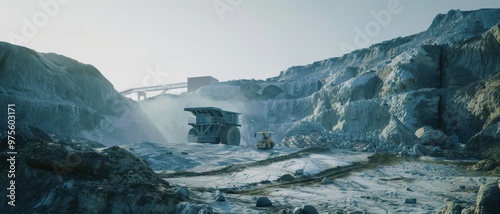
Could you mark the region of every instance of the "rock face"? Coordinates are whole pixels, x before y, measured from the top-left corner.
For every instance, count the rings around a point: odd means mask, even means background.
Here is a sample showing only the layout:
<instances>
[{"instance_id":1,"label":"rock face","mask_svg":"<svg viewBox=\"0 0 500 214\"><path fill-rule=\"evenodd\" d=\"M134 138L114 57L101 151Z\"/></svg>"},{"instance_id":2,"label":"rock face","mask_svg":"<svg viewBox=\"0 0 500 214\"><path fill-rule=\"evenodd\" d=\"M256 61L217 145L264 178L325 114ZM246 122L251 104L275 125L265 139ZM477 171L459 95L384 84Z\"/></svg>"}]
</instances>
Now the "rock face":
<instances>
[{"instance_id":1,"label":"rock face","mask_svg":"<svg viewBox=\"0 0 500 214\"><path fill-rule=\"evenodd\" d=\"M273 139L285 146L306 147L312 146L335 147L372 152L385 151L409 155L437 154L442 150L456 150L464 148L490 160L500 160L500 8L465 12L454 10L437 16L427 30L421 33L380 43L339 57L327 59L303 66L294 66L265 81L241 80L202 87L197 92L179 96L165 96L147 100L139 104L121 97L95 67L55 54L41 54L29 49L0 42L0 102L16 104L19 138L17 148L16 197L19 202L12 212L47 213L59 212L68 213L213 213L210 206L178 202L189 197L189 192L183 187L175 193L170 185L155 174L144 161L118 147L96 150L95 147L146 141L163 141L156 127L167 124L173 126L160 126L169 136L183 141L190 127L172 122L185 121L188 113L171 116L171 106L182 112L182 107L211 105L242 113L242 140L248 144L254 144L253 133L257 131L274 131ZM462 208L462 212L494 213L499 210L499 183L481 186L475 208ZM0 158L7 159L5 136L6 128L0 128ZM268 198L262 197L257 200L256 207L273 206ZM483 162L484 168L500 171L498 162ZM452 204L444 211L454 213L463 207ZM7 182L0 182L0 194L6 195ZM314 212L314 208L303 206L296 213ZM6 121L6 108L0 108L0 121ZM0 164L0 171L7 171L8 164ZM415 204L417 199L409 198L404 203ZM4 206L8 197L1 197L0 202ZM224 201L220 193L215 200ZM83 140L74 137L88 138L95 141ZM179 99L186 103L169 102ZM142 107L153 111L141 112Z\"/></svg>"},{"instance_id":2,"label":"rock face","mask_svg":"<svg viewBox=\"0 0 500 214\"><path fill-rule=\"evenodd\" d=\"M121 96L96 68L90 65L84 64L63 56L51 53L38 53L32 50L2 42L0 42L0 103L15 103L16 115L18 123L24 123L28 126L38 127L48 133L71 137L82 137L102 142L108 145L115 145L156 139L160 137L155 128L151 125L135 103ZM0 108L0 120L6 121L6 108ZM0 136L6 131L5 127L0 128Z\"/></svg>"},{"instance_id":3,"label":"rock face","mask_svg":"<svg viewBox=\"0 0 500 214\"><path fill-rule=\"evenodd\" d=\"M204 87L193 93L177 96L165 96L151 99L138 104L122 98L95 68L55 54L40 54L26 48L0 43L0 100L9 103L15 103L27 127L35 126L49 133L87 138L111 145L150 140L155 141L160 138L157 127L172 140L184 142L190 127L186 124L179 126L177 121L183 121L191 115L182 111L182 107L205 106L215 106L242 113L241 144L255 144L253 133L259 131L274 131L273 139L282 145L300 147L316 146L342 148L364 151L387 151L400 154L449 154L445 150L460 150L467 144L467 149L487 158L496 158L500 147L496 132L500 118L500 9L485 9L474 11L453 10L437 16L426 31L413 35L390 40L338 57L323 60L304 66L294 66L267 80L237 80ZM417 137L415 133L422 127L433 131L425 132ZM6 116L5 109L0 108L0 119ZM140 108L149 109L141 113Z\"/></svg>"},{"instance_id":4,"label":"rock face","mask_svg":"<svg viewBox=\"0 0 500 214\"><path fill-rule=\"evenodd\" d=\"M500 179L498 182L485 185L481 185L478 194L475 211L474 213L479 214L490 214L497 213L500 209Z\"/></svg>"},{"instance_id":5,"label":"rock face","mask_svg":"<svg viewBox=\"0 0 500 214\"><path fill-rule=\"evenodd\" d=\"M489 158L495 160L500 160L500 121L486 128L471 138L468 143L468 148L473 151L478 152L481 156Z\"/></svg>"},{"instance_id":6,"label":"rock face","mask_svg":"<svg viewBox=\"0 0 500 214\"><path fill-rule=\"evenodd\" d=\"M200 88L196 93L220 102L228 100L239 105L242 115L242 142L254 145L253 132L267 130L275 132L273 138L283 145L301 147L315 146L338 147L364 151L388 151L396 153L410 153L416 143L420 148L429 150L429 154L443 154L442 150L460 150L466 144L474 151L474 144L491 146L495 143L478 139L491 135L487 129L500 121L500 22L500 9L484 9L475 11L464 11L454 10L437 16L427 30L418 34L386 41L339 57L327 59L303 66L295 66L281 72L279 76L264 80L238 80ZM429 132L423 132L418 139L415 134L420 127L428 127ZM468 141L477 134L476 141Z\"/></svg>"},{"instance_id":7,"label":"rock face","mask_svg":"<svg viewBox=\"0 0 500 214\"><path fill-rule=\"evenodd\" d=\"M52 141L30 141L17 144L16 167L16 206L7 208L14 213L53 213L57 212L68 213L174 213L175 207L181 200L173 191L168 183L155 174L147 164L124 149L117 147L112 147L97 151L91 147L104 145L98 143L80 139L59 138L54 136ZM0 150L2 159L7 159L6 142L2 142ZM7 183L2 181L0 193L6 195ZM9 169L7 164L0 164L0 171L5 172ZM1 197L0 202L3 206L7 204L8 197Z\"/></svg>"},{"instance_id":8,"label":"rock face","mask_svg":"<svg viewBox=\"0 0 500 214\"><path fill-rule=\"evenodd\" d=\"M500 150L500 136L498 135L500 115L500 70L496 70L498 71L485 79L471 84L454 92L453 97L447 101L450 105L454 106L454 108L448 108L445 112L445 118L444 122L448 123L446 131L452 134L456 134L467 143L467 148L473 151L479 152L481 157L492 158L499 158L498 153Z\"/></svg>"}]
</instances>

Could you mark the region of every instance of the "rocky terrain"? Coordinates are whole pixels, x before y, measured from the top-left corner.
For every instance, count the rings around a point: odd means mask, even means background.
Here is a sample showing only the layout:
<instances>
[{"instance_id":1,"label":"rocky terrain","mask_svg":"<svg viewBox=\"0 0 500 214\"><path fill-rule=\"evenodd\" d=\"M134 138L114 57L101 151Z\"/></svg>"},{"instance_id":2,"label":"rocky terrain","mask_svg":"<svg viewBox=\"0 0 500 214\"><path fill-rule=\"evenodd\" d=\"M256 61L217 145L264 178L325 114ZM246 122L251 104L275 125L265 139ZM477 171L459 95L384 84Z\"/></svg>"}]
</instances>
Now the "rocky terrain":
<instances>
[{"instance_id":1,"label":"rocky terrain","mask_svg":"<svg viewBox=\"0 0 500 214\"><path fill-rule=\"evenodd\" d=\"M277 147L271 151L260 151L250 147L237 147L220 144L219 145L188 143L162 145L148 142L124 146L123 148L146 160L161 177L176 186L186 186L190 193L190 198L197 203L209 205L215 213L297 213L306 206L311 207L319 213L436 213L442 211L447 204L455 204L459 214L462 209L479 210L477 204L482 204L486 207L491 207L488 201L497 201L498 193L492 184L498 182L499 177L488 174L467 171L465 166L471 166L475 160L458 160L428 157L411 158L398 156L386 153L377 153L351 152L339 149L330 150L321 148L312 148L302 149L287 147Z\"/></svg>"},{"instance_id":2,"label":"rocky terrain","mask_svg":"<svg viewBox=\"0 0 500 214\"><path fill-rule=\"evenodd\" d=\"M16 107L16 174L18 207L7 207L15 213L79 212L110 213L245 213L250 213L391 212L495 213L499 205L500 144L500 9L485 9L476 11L452 11L438 15L426 31L413 35L394 39L338 57L290 68L267 80L236 80L203 87L193 93L157 96L138 103L121 96L96 68L53 53L38 53L30 49L0 42L0 100L2 104L14 103ZM183 107L212 106L242 113L242 146L230 148L225 145L194 145L185 143L188 130L187 119L190 115ZM274 151L258 152L253 148L255 131L274 131L273 137L279 144ZM6 126L0 128L0 155L2 159L9 159ZM9 185L3 177L0 183L1 193L5 193ZM7 108L0 108L0 120L7 121ZM0 210L6 210L7 198L2 196ZM5 173L10 165L2 163L0 170Z\"/></svg>"},{"instance_id":3,"label":"rocky terrain","mask_svg":"<svg viewBox=\"0 0 500 214\"><path fill-rule=\"evenodd\" d=\"M176 195L169 184L160 178L148 167L146 163L128 152L118 147L111 147L96 151L93 147L105 147L102 144L82 139L75 139L56 138L47 141L41 140L29 140L18 143L16 159L17 163L16 182L16 207L6 207L9 197L1 197L0 202L9 213L127 213L135 212L148 213L158 213L175 212L175 206L183 199ZM7 143L2 140L1 158L5 160L10 157L5 152ZM8 182L2 182L0 186L2 191L8 188ZM8 171L8 164L1 164L0 169L4 172Z\"/></svg>"},{"instance_id":4,"label":"rocky terrain","mask_svg":"<svg viewBox=\"0 0 500 214\"><path fill-rule=\"evenodd\" d=\"M0 42L0 99L3 104L11 103L15 104L17 109L23 109L16 114L19 128L30 126L37 127L49 133L70 137L80 137L98 141L108 145L118 145L147 140L162 140L161 136L146 118L136 104L120 95L113 87L111 83L94 67L63 56L51 53L38 53L32 50L22 47ZM7 108L0 108L0 120L7 121ZM3 135L6 128L2 127L0 135Z\"/></svg>"},{"instance_id":5,"label":"rocky terrain","mask_svg":"<svg viewBox=\"0 0 500 214\"><path fill-rule=\"evenodd\" d=\"M181 106L194 106L209 102L207 96L216 105L242 113L242 141L254 145L253 132L267 130L276 132L275 139L284 146L301 147L318 146L371 152L382 151L411 156L426 155L458 155L463 151L471 151L481 158L497 159L499 145L498 126L500 119L500 9L486 9L477 11L465 11L453 10L437 16L427 31L413 35L394 39L335 58L326 59L309 65L292 67L282 72L279 76L263 80L239 80L203 87L194 94L187 94L176 97L164 97L154 98L140 104L148 106L160 105L166 102L179 102ZM197 95L204 98L202 102L193 101ZM182 117L187 116L178 111Z\"/></svg>"}]
</instances>

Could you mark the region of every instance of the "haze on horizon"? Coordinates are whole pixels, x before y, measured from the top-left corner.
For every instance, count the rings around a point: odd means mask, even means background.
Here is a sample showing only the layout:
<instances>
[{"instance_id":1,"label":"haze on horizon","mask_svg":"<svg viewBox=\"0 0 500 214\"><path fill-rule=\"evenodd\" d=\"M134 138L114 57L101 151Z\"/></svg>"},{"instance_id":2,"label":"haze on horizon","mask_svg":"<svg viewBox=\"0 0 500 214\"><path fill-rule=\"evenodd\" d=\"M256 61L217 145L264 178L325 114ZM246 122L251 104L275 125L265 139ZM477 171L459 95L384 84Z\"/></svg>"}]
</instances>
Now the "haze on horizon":
<instances>
[{"instance_id":1,"label":"haze on horizon","mask_svg":"<svg viewBox=\"0 0 500 214\"><path fill-rule=\"evenodd\" d=\"M436 15L454 9L465 11L486 8L500 8L500 0L417 1L409 0L341 1L234 0L160 1L107 0L103 1L57 0L19 1L0 0L0 40L25 46L40 52L54 52L97 67L118 91L134 87L181 82L185 82L187 77L210 75L222 81L237 79L264 79L276 76L282 71L292 66L309 64L323 59L340 56L348 51L346 47L359 49L393 38L419 33L427 29ZM360 34L366 35L364 40L360 39Z\"/></svg>"}]
</instances>

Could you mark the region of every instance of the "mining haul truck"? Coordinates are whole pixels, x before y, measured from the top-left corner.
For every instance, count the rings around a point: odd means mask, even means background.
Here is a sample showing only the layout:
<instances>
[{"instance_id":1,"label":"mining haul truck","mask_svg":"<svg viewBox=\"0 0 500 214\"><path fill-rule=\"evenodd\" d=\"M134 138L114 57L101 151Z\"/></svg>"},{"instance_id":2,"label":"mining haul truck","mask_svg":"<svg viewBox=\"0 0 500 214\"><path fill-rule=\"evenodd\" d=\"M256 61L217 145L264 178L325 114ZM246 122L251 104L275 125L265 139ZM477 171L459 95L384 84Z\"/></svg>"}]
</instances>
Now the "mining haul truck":
<instances>
[{"instance_id":1,"label":"mining haul truck","mask_svg":"<svg viewBox=\"0 0 500 214\"><path fill-rule=\"evenodd\" d=\"M231 145L240 145L240 132L238 128L242 125L239 122L239 113L227 111L214 107L196 107L194 108L184 108L184 110L192 113L195 117L188 118L188 125L192 126L188 133L188 141L191 142L204 143L219 144L219 143Z\"/></svg>"}]
</instances>

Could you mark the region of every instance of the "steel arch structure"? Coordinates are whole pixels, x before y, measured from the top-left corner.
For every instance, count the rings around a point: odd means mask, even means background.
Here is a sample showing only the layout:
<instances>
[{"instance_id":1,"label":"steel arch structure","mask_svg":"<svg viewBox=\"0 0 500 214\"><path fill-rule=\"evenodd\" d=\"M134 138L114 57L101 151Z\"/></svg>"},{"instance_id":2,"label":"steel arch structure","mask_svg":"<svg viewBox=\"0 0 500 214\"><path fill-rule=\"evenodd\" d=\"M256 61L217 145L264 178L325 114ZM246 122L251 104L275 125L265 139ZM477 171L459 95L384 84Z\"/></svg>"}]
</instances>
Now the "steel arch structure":
<instances>
[{"instance_id":1,"label":"steel arch structure","mask_svg":"<svg viewBox=\"0 0 500 214\"><path fill-rule=\"evenodd\" d=\"M187 88L187 82L183 82L181 83L177 83L161 85L151 86L134 88L130 89L120 92L120 94L124 95L128 95L128 94L154 91L161 91L161 90L165 91L175 89L183 88Z\"/></svg>"}]
</instances>

